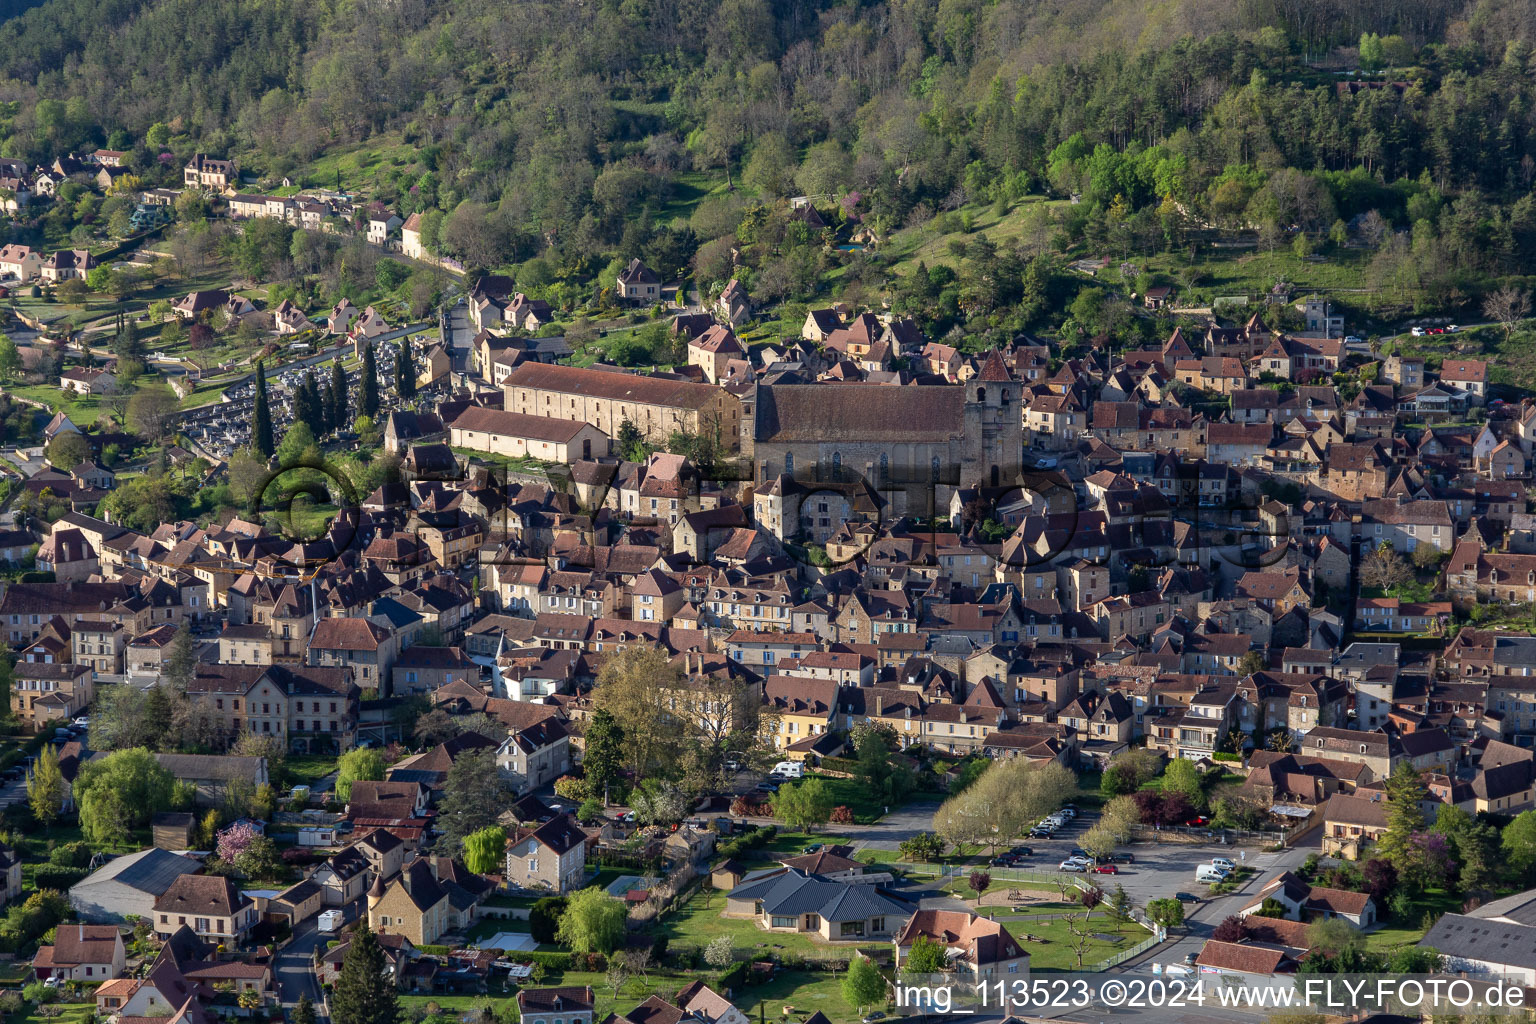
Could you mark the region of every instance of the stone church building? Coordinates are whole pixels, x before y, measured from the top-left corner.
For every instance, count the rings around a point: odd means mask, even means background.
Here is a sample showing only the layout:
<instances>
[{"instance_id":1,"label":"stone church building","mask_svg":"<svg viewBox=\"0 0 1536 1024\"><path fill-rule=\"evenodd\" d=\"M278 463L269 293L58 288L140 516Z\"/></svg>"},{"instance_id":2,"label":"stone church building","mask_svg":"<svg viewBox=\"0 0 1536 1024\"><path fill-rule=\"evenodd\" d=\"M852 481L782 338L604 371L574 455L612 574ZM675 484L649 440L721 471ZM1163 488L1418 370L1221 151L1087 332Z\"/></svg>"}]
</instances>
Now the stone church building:
<instances>
[{"instance_id":1,"label":"stone church building","mask_svg":"<svg viewBox=\"0 0 1536 1024\"><path fill-rule=\"evenodd\" d=\"M763 487L785 474L812 492L818 483L847 485L861 477L885 499L889 515L942 515L955 487L1000 486L1015 478L1020 468L1023 443L1021 404L1023 388L998 353L992 352L977 375L963 385L761 384L742 395L742 456L751 463L756 482Z\"/></svg>"}]
</instances>

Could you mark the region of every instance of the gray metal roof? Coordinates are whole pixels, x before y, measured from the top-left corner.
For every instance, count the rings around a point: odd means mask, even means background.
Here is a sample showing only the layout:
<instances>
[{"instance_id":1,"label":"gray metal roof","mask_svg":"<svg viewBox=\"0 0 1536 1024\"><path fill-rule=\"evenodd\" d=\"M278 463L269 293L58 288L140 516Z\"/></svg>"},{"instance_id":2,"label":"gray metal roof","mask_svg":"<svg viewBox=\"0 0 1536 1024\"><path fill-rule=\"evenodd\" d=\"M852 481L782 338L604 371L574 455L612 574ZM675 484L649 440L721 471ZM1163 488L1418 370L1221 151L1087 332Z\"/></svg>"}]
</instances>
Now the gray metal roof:
<instances>
[{"instance_id":1,"label":"gray metal roof","mask_svg":"<svg viewBox=\"0 0 1536 1024\"><path fill-rule=\"evenodd\" d=\"M1421 946L1431 947L1448 956L1498 965L1536 969L1536 927L1480 919L1458 914L1444 914L1420 942Z\"/></svg>"},{"instance_id":2,"label":"gray metal roof","mask_svg":"<svg viewBox=\"0 0 1536 1024\"><path fill-rule=\"evenodd\" d=\"M728 899L762 901L763 911L771 916L791 916L813 913L833 922L865 919L883 914L906 916L913 907L876 886L853 879L833 879L790 869L780 874L744 882L729 892Z\"/></svg>"},{"instance_id":3,"label":"gray metal roof","mask_svg":"<svg viewBox=\"0 0 1536 1024\"><path fill-rule=\"evenodd\" d=\"M1469 912L1466 916L1482 920L1502 918L1524 925L1536 925L1536 890L1527 890L1503 898L1487 902Z\"/></svg>"},{"instance_id":4,"label":"gray metal roof","mask_svg":"<svg viewBox=\"0 0 1536 1024\"><path fill-rule=\"evenodd\" d=\"M198 872L202 867L197 861L157 848L151 848L140 852L115 858L76 885L85 885L107 881L115 881L157 897L163 894L179 876Z\"/></svg>"}]
</instances>

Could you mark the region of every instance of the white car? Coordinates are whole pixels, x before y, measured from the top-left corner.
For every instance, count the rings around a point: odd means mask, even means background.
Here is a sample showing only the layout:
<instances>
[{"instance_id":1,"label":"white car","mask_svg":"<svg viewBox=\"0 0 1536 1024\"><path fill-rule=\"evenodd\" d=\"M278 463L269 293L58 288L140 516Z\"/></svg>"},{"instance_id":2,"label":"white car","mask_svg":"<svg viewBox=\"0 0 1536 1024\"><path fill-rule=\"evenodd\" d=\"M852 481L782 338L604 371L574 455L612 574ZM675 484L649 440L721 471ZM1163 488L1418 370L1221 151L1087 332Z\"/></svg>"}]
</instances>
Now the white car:
<instances>
[{"instance_id":1,"label":"white car","mask_svg":"<svg viewBox=\"0 0 1536 1024\"><path fill-rule=\"evenodd\" d=\"M1076 817L1077 813L1076 809L1072 807L1064 807L1055 812L1056 814L1063 815L1070 819Z\"/></svg>"},{"instance_id":2,"label":"white car","mask_svg":"<svg viewBox=\"0 0 1536 1024\"><path fill-rule=\"evenodd\" d=\"M1455 324L1451 324L1446 327L1447 333L1455 333L1459 331L1459 325Z\"/></svg>"},{"instance_id":3,"label":"white car","mask_svg":"<svg viewBox=\"0 0 1536 1024\"><path fill-rule=\"evenodd\" d=\"M80 729L84 729L89 727L89 716L81 716L74 719L71 723L73 727Z\"/></svg>"},{"instance_id":4,"label":"white car","mask_svg":"<svg viewBox=\"0 0 1536 1024\"><path fill-rule=\"evenodd\" d=\"M1413 327L1410 332L1411 336L1416 337L1421 337L1425 335L1425 330L1421 327Z\"/></svg>"},{"instance_id":5,"label":"white car","mask_svg":"<svg viewBox=\"0 0 1536 1024\"><path fill-rule=\"evenodd\" d=\"M1228 858L1218 857L1211 858L1211 864L1217 868L1229 872L1235 869L1236 864Z\"/></svg>"},{"instance_id":6,"label":"white car","mask_svg":"<svg viewBox=\"0 0 1536 1024\"><path fill-rule=\"evenodd\" d=\"M1058 870L1065 872L1086 873L1088 864L1075 858L1061 862L1058 867Z\"/></svg>"}]
</instances>

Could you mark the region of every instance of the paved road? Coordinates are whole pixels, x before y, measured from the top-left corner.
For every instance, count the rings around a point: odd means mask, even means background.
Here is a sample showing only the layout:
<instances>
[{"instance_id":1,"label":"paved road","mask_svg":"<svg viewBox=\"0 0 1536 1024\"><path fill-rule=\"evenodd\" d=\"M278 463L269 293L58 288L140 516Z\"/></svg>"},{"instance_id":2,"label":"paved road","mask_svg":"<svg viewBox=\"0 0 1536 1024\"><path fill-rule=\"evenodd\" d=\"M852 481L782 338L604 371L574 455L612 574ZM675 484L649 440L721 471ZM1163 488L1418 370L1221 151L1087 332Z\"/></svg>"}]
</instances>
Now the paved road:
<instances>
[{"instance_id":1,"label":"paved road","mask_svg":"<svg viewBox=\"0 0 1536 1024\"><path fill-rule=\"evenodd\" d=\"M320 991L313 969L313 955L316 948L322 948L334 936L318 931L318 915L301 922L292 940L277 956L275 975L280 1003L284 1008L293 1007L304 994L315 1004L317 1016L324 1014ZM362 900L344 908L348 921L354 920L360 912Z\"/></svg>"}]
</instances>

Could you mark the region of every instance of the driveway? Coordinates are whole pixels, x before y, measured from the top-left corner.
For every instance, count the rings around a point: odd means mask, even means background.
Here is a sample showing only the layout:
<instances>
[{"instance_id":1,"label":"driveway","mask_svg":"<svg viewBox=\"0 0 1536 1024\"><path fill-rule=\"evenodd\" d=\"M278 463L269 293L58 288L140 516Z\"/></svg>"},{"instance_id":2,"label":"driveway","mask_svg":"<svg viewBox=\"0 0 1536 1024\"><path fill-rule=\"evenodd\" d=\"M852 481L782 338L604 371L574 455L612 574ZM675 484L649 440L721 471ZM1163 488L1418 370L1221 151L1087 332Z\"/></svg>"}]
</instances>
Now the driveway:
<instances>
[{"instance_id":1,"label":"driveway","mask_svg":"<svg viewBox=\"0 0 1536 1024\"><path fill-rule=\"evenodd\" d=\"M933 815L941 803L937 800L918 800L894 809L871 825L827 825L823 831L851 838L856 849L897 850L901 842L919 833L932 831Z\"/></svg>"},{"instance_id":2,"label":"driveway","mask_svg":"<svg viewBox=\"0 0 1536 1024\"><path fill-rule=\"evenodd\" d=\"M275 975L280 1004L286 1009L294 1006L303 995L307 995L315 1006L317 1017L324 1016L324 1007L313 967L314 950L323 947L334 936L318 931L318 915L300 923L292 940L277 956ZM343 909L348 923L356 918L360 910L361 900Z\"/></svg>"}]
</instances>

